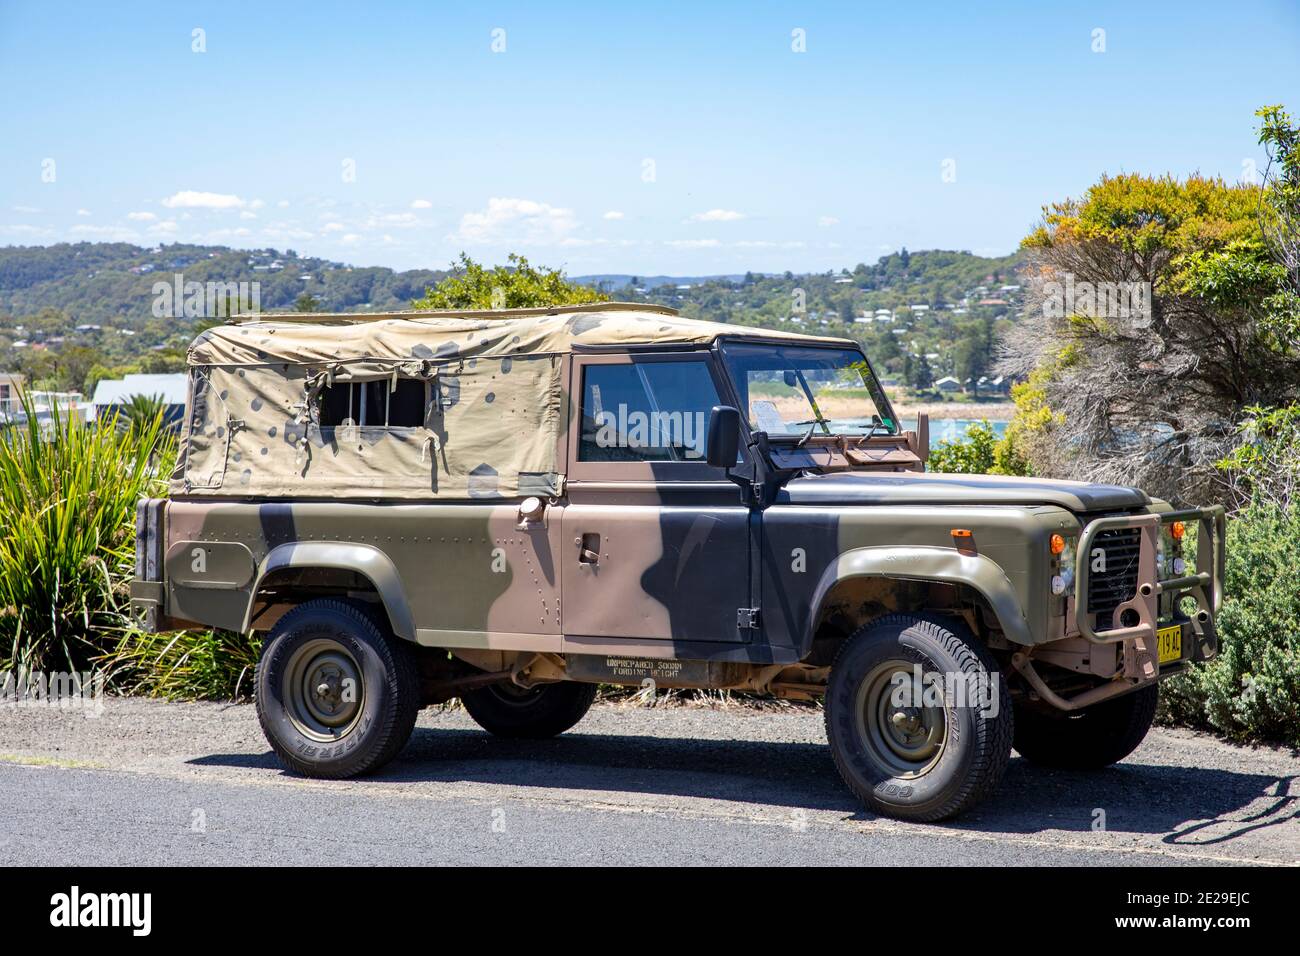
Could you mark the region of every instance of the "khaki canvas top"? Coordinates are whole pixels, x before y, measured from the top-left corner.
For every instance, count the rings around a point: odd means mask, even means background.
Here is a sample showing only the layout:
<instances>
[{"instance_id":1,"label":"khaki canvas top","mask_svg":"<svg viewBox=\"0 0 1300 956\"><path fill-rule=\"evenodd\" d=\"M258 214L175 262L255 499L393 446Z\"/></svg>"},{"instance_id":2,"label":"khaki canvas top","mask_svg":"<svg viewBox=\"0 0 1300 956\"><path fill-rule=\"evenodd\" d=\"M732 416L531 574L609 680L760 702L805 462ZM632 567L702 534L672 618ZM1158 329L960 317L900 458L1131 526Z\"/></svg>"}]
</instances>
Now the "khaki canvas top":
<instances>
[{"instance_id":1,"label":"khaki canvas top","mask_svg":"<svg viewBox=\"0 0 1300 956\"><path fill-rule=\"evenodd\" d=\"M237 317L236 323L207 330L192 344L188 356L190 365L205 366L217 365L312 364L371 360L400 362L468 357L564 354L577 348L627 345L708 344L722 336L737 335L809 342L834 342L852 345L851 341L681 318L675 309L649 304L611 302L534 309L417 311L378 313L292 313Z\"/></svg>"},{"instance_id":2,"label":"khaki canvas top","mask_svg":"<svg viewBox=\"0 0 1300 956\"><path fill-rule=\"evenodd\" d=\"M488 499L561 494L565 467L557 455L558 439L573 409L566 403L563 355L583 347L686 344L704 346L729 335L807 343L848 344L852 342L685 319L669 308L631 303L603 303L547 309L351 314L252 315L201 333L189 350L190 389L184 439L172 481L173 495L273 498Z\"/></svg>"}]
</instances>

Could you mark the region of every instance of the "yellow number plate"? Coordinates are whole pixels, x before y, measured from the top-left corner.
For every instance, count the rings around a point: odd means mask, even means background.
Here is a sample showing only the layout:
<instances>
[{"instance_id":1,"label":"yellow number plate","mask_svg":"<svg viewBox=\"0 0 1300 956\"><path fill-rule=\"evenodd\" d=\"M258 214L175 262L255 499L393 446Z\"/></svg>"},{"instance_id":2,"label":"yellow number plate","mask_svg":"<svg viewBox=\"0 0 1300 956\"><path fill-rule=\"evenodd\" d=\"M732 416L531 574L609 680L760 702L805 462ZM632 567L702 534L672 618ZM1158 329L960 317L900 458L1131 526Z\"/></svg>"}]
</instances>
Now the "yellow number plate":
<instances>
[{"instance_id":1,"label":"yellow number plate","mask_svg":"<svg viewBox=\"0 0 1300 956\"><path fill-rule=\"evenodd\" d=\"M1173 626L1157 629L1158 659L1161 664L1179 660L1182 656L1182 649L1181 645L1182 629L1181 625L1173 625Z\"/></svg>"}]
</instances>

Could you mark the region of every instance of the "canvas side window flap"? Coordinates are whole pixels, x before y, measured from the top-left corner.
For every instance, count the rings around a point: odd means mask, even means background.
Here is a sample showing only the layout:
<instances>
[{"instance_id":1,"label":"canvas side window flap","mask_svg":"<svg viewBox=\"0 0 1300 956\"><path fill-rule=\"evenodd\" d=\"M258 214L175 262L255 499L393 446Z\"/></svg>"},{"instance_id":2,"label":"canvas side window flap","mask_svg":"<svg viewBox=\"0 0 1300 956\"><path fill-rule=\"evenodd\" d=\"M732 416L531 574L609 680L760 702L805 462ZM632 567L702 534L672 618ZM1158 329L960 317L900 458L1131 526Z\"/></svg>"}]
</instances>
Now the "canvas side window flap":
<instances>
[{"instance_id":1,"label":"canvas side window flap","mask_svg":"<svg viewBox=\"0 0 1300 956\"><path fill-rule=\"evenodd\" d=\"M406 428L422 427L425 423L427 400L427 383L421 379L398 377L362 382L337 382L320 389L319 406L319 424L321 428L331 428L348 424L371 427Z\"/></svg>"}]
</instances>

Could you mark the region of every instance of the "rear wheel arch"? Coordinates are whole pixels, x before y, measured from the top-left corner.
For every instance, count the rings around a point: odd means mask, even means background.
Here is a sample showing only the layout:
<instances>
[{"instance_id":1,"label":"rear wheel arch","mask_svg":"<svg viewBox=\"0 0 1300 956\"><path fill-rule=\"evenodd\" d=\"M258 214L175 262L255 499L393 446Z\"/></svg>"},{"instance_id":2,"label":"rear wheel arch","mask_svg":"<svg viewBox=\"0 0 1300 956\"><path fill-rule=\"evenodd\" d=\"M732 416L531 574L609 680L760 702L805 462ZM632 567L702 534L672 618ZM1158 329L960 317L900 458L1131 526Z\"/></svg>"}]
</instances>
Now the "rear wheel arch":
<instances>
[{"instance_id":1,"label":"rear wheel arch","mask_svg":"<svg viewBox=\"0 0 1300 956\"><path fill-rule=\"evenodd\" d=\"M395 565L385 553L371 546L351 543L309 542L283 544L271 550L259 566L245 615L243 631L255 626L259 596L276 585L302 588L301 594L291 600L276 603L295 605L326 595L354 596L356 592L372 591L378 608L382 608L389 629L396 637L415 642L415 630L411 610ZM311 579L309 584L303 584L304 577Z\"/></svg>"}]
</instances>

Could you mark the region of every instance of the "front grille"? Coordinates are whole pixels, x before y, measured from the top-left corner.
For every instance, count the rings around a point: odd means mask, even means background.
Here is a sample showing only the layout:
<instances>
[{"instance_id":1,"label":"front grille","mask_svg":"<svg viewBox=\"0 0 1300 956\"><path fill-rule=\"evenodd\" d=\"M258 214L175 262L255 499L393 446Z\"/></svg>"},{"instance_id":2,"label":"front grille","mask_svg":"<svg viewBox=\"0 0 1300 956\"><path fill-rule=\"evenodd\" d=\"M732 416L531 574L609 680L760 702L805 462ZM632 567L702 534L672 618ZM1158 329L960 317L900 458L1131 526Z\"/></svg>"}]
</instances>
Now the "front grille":
<instances>
[{"instance_id":1,"label":"front grille","mask_svg":"<svg viewBox=\"0 0 1300 956\"><path fill-rule=\"evenodd\" d=\"M1098 631L1114 628L1113 612L1121 604L1132 599L1136 593L1141 541L1141 531L1135 527L1100 531L1094 539L1091 553L1085 558L1093 568L1097 549L1105 551L1105 571L1090 571L1088 598L1088 612L1097 616L1095 627Z\"/></svg>"}]
</instances>

